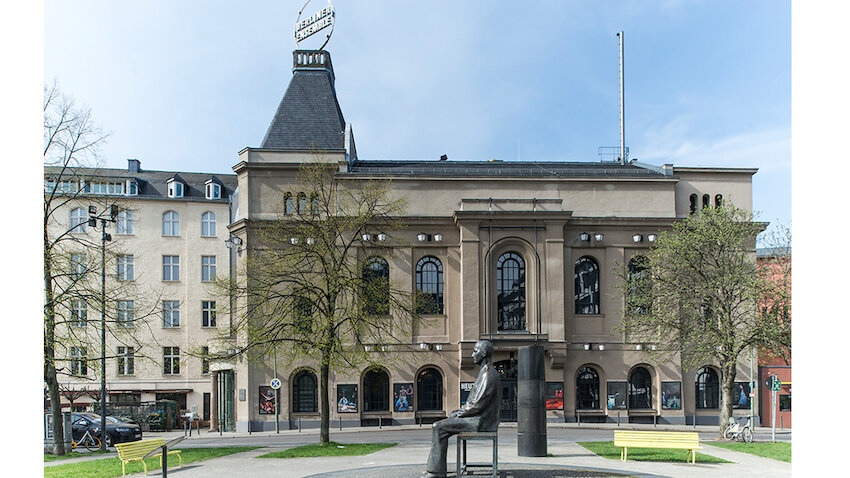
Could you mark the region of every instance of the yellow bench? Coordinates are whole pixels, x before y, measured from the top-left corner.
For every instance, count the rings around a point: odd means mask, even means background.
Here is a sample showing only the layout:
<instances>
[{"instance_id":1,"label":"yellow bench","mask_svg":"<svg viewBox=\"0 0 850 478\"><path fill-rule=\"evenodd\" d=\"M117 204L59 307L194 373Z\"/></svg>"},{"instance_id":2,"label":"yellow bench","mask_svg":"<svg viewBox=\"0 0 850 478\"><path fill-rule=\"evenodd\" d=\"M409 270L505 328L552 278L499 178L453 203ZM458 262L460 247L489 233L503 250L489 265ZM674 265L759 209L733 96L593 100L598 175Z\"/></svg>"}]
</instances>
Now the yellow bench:
<instances>
[{"instance_id":1,"label":"yellow bench","mask_svg":"<svg viewBox=\"0 0 850 478\"><path fill-rule=\"evenodd\" d=\"M618 431L614 431L614 445L618 447L622 447L621 456L622 461L627 461L628 447L637 448L649 448L682 449L688 450L688 454L685 460L695 463L695 449L703 449L699 444L699 435L695 432L668 432L646 431Z\"/></svg>"},{"instance_id":2,"label":"yellow bench","mask_svg":"<svg viewBox=\"0 0 850 478\"><path fill-rule=\"evenodd\" d=\"M144 467L145 475L148 475L146 464L143 458L149 453L154 450L165 445L165 439L160 438L158 439L145 440L123 443L119 443L115 445L120 459L122 463L122 476L126 475L125 468L126 464L136 461L141 461ZM181 450L168 450L167 455L177 455L179 462L179 466L182 467L182 463ZM162 455L159 453L160 465L162 467Z\"/></svg>"}]
</instances>

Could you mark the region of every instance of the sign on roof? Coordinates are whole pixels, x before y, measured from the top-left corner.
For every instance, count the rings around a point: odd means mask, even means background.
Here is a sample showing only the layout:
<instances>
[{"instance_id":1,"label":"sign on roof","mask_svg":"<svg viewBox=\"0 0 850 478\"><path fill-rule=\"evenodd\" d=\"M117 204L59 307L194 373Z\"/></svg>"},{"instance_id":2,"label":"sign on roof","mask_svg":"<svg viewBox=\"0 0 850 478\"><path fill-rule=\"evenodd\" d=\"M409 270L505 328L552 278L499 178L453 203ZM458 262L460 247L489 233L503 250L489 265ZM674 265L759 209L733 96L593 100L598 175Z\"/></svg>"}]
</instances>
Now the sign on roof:
<instances>
[{"instance_id":1,"label":"sign on roof","mask_svg":"<svg viewBox=\"0 0 850 478\"><path fill-rule=\"evenodd\" d=\"M323 42L318 48L306 48L319 50L323 49L329 40L333 31L335 12L331 0L329 0L327 5L311 15L307 17L304 16L304 11L312 0L307 0L299 13L295 28L295 38L297 49L305 49L301 44L301 42L321 31L330 28Z\"/></svg>"}]
</instances>

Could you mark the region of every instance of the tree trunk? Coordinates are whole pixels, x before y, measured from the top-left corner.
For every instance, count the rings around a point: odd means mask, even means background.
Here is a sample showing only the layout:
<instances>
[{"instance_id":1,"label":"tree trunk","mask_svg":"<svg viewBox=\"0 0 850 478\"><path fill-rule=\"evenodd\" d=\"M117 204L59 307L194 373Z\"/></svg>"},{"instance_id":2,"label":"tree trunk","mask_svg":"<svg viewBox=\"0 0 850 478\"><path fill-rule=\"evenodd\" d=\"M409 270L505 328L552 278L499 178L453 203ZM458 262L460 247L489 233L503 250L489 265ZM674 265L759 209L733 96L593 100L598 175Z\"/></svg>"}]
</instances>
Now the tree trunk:
<instances>
[{"instance_id":1,"label":"tree trunk","mask_svg":"<svg viewBox=\"0 0 850 478\"><path fill-rule=\"evenodd\" d=\"M65 455L64 426L62 418L59 386L55 364L55 320L53 299L51 258L48 248L49 242L45 226L44 243L44 270L45 294L44 367L44 379L47 384L50 403L53 428L53 454L59 456Z\"/></svg>"},{"instance_id":2,"label":"tree trunk","mask_svg":"<svg viewBox=\"0 0 850 478\"><path fill-rule=\"evenodd\" d=\"M329 370L328 359L323 356L320 374L321 374L320 427L320 445L330 442L329 441Z\"/></svg>"},{"instance_id":3,"label":"tree trunk","mask_svg":"<svg viewBox=\"0 0 850 478\"><path fill-rule=\"evenodd\" d=\"M727 363L722 366L721 392L719 438L721 439L729 418L733 416L733 390L737 371L736 360L727 360Z\"/></svg>"}]
</instances>

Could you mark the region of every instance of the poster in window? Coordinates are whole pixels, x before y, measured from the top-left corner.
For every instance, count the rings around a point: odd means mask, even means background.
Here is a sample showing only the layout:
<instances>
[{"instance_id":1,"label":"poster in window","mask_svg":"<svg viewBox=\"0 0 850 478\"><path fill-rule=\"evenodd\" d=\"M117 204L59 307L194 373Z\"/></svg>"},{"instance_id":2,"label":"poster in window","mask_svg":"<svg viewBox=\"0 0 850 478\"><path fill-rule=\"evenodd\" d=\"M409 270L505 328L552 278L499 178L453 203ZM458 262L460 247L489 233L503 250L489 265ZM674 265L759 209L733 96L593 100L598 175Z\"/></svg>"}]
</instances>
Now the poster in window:
<instances>
[{"instance_id":1,"label":"poster in window","mask_svg":"<svg viewBox=\"0 0 850 478\"><path fill-rule=\"evenodd\" d=\"M677 410L681 409L681 382L677 381L673 382L662 382L661 386L662 402L662 409Z\"/></svg>"},{"instance_id":2,"label":"poster in window","mask_svg":"<svg viewBox=\"0 0 850 478\"><path fill-rule=\"evenodd\" d=\"M626 409L626 382L613 382L609 381L607 384L607 409L611 410L618 409Z\"/></svg>"},{"instance_id":3,"label":"poster in window","mask_svg":"<svg viewBox=\"0 0 850 478\"><path fill-rule=\"evenodd\" d=\"M393 390L394 412L406 412L413 411L413 383L393 383Z\"/></svg>"},{"instance_id":4,"label":"poster in window","mask_svg":"<svg viewBox=\"0 0 850 478\"><path fill-rule=\"evenodd\" d=\"M275 390L268 386L259 386L258 401L259 399L259 414L274 414L275 408ZM280 398L280 391L278 388L277 393L278 401Z\"/></svg>"},{"instance_id":5,"label":"poster in window","mask_svg":"<svg viewBox=\"0 0 850 478\"><path fill-rule=\"evenodd\" d=\"M337 413L358 413L357 402L357 384L350 384L348 385L337 385Z\"/></svg>"},{"instance_id":6,"label":"poster in window","mask_svg":"<svg viewBox=\"0 0 850 478\"><path fill-rule=\"evenodd\" d=\"M546 406L546 410L563 410L563 403L564 387L563 382L546 382L546 395L545 400Z\"/></svg>"},{"instance_id":7,"label":"poster in window","mask_svg":"<svg viewBox=\"0 0 850 478\"><path fill-rule=\"evenodd\" d=\"M473 387L474 382L460 382L460 406L464 406Z\"/></svg>"},{"instance_id":8,"label":"poster in window","mask_svg":"<svg viewBox=\"0 0 850 478\"><path fill-rule=\"evenodd\" d=\"M738 409L750 409L750 382L735 382L732 395L733 397L733 408Z\"/></svg>"},{"instance_id":9,"label":"poster in window","mask_svg":"<svg viewBox=\"0 0 850 478\"><path fill-rule=\"evenodd\" d=\"M779 412L791 412L791 395L790 394L786 395L779 395Z\"/></svg>"}]
</instances>

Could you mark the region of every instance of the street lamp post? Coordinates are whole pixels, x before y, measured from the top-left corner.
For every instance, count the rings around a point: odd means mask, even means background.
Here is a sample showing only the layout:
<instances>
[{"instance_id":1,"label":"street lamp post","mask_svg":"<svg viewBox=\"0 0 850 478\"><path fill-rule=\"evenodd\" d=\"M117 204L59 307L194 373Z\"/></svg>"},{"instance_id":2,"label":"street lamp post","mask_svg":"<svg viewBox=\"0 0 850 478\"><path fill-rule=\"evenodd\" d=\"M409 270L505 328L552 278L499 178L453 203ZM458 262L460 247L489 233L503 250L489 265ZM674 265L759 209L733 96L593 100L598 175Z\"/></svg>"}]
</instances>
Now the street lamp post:
<instances>
[{"instance_id":1,"label":"street lamp post","mask_svg":"<svg viewBox=\"0 0 850 478\"><path fill-rule=\"evenodd\" d=\"M96 228L98 219L101 225L101 251L102 255L101 268L101 365L101 438L101 450L105 452L107 435L106 426L106 346L106 327L105 270L105 245L107 241L111 241L111 235L106 232L107 222L115 223L118 212L117 206L113 204L109 209L109 213L108 217L97 214L97 210L95 206L89 206L89 226Z\"/></svg>"}]
</instances>

